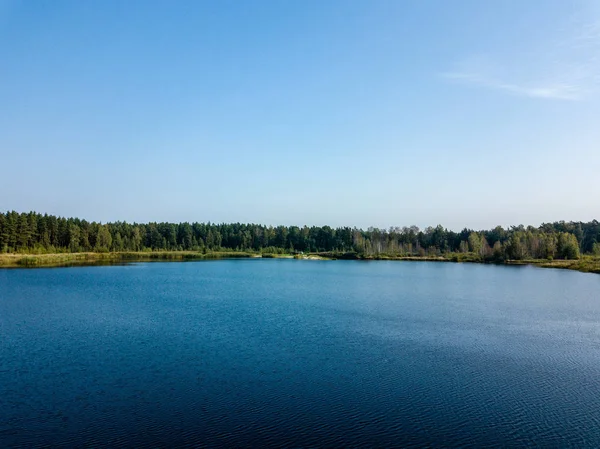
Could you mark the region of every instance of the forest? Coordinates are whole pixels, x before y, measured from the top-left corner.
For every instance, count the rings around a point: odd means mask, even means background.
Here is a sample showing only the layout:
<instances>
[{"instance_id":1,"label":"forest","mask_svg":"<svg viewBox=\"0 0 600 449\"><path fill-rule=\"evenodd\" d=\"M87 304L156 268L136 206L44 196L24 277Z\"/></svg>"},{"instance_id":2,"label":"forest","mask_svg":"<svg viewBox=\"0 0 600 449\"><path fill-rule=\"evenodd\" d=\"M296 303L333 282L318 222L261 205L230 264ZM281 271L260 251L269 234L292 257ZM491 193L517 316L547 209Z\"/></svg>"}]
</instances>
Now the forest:
<instances>
[{"instance_id":1,"label":"forest","mask_svg":"<svg viewBox=\"0 0 600 449\"><path fill-rule=\"evenodd\" d=\"M585 254L600 255L600 223L596 220L589 222L564 222L546 223L538 227L518 225L507 228L499 226L489 230L464 229L459 232L449 230L440 225L421 229L415 226L384 229L370 228L364 230L353 227L307 226L268 226L256 224L173 223L128 223L124 222L100 223L77 218L67 218L33 212L23 213L10 211L0 214L0 253L37 254L95 252L112 252L195 251L199 252L244 251L265 254L290 254L315 253L353 254L362 257L426 257L457 255L466 255L475 260L502 262L506 260L557 259L574 260Z\"/></svg>"}]
</instances>

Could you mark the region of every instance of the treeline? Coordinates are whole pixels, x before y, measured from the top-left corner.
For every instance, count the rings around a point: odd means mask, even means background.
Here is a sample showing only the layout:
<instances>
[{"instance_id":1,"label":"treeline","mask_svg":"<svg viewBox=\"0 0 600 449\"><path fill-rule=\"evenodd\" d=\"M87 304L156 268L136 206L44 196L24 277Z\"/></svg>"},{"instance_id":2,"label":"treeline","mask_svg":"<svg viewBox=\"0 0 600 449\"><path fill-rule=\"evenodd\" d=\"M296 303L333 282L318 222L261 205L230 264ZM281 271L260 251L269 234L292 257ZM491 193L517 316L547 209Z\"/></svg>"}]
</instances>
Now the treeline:
<instances>
[{"instance_id":1,"label":"treeline","mask_svg":"<svg viewBox=\"0 0 600 449\"><path fill-rule=\"evenodd\" d=\"M35 253L134 251L247 251L267 253L328 252L354 253L366 257L389 256L437 256L451 254L464 254L480 260L577 259L582 254L600 254L600 223L595 220L591 222L560 222L544 224L539 227L514 226L506 229L499 226L493 229L478 231L467 229L455 233L440 226L421 229L415 226L384 229L370 228L366 230L347 227L267 226L254 224L168 223L148 223L144 224L120 222L102 224L75 218L66 218L32 212L19 213L13 211L0 214L0 253Z\"/></svg>"}]
</instances>

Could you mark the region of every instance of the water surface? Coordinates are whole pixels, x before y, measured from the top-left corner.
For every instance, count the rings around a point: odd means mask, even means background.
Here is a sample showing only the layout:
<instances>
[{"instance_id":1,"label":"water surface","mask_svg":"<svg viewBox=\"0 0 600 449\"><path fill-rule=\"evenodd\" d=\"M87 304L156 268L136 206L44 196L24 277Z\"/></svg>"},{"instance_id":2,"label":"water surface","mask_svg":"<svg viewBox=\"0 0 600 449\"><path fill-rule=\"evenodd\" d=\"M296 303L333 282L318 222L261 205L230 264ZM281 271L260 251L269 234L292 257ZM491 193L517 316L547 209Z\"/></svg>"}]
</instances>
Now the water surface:
<instances>
[{"instance_id":1,"label":"water surface","mask_svg":"<svg viewBox=\"0 0 600 449\"><path fill-rule=\"evenodd\" d=\"M122 266L0 270L0 447L77 446L85 445L153 447L174 446L447 446L534 445L548 447L600 447L600 275L538 268L445 263L269 260L222 260L179 263L144 263Z\"/></svg>"}]
</instances>

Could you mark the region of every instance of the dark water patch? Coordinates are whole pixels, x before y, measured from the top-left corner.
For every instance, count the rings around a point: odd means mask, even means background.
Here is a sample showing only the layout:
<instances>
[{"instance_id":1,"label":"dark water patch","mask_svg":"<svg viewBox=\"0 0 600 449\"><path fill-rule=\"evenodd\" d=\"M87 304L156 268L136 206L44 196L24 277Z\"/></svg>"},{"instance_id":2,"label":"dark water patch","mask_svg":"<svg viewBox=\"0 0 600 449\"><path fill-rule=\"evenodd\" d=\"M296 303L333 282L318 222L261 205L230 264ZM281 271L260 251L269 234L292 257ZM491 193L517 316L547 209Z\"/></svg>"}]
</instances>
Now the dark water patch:
<instances>
[{"instance_id":1,"label":"dark water patch","mask_svg":"<svg viewBox=\"0 0 600 449\"><path fill-rule=\"evenodd\" d=\"M596 387L600 372L600 279L575 272L495 266L388 262L369 263L232 260L198 264L151 263L70 270L0 270L0 447L95 446L170 447L174 446L293 447L351 446L356 447L491 446L600 447L600 401Z\"/></svg>"}]
</instances>

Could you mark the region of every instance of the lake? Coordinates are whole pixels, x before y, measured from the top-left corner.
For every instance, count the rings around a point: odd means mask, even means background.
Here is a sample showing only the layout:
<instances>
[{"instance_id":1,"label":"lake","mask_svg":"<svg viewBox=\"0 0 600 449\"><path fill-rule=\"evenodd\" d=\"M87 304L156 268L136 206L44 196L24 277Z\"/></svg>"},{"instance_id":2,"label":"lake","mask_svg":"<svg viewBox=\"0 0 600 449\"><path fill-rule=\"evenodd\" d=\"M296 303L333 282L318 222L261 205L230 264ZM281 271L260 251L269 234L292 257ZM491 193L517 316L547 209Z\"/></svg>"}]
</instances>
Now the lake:
<instances>
[{"instance_id":1,"label":"lake","mask_svg":"<svg viewBox=\"0 0 600 449\"><path fill-rule=\"evenodd\" d=\"M176 446L243 447L290 446L294 447L487 446L600 447L600 276L561 270L488 265L391 261L219 260L181 263L142 263L120 266L0 270L0 447L93 446L171 447Z\"/></svg>"}]
</instances>

